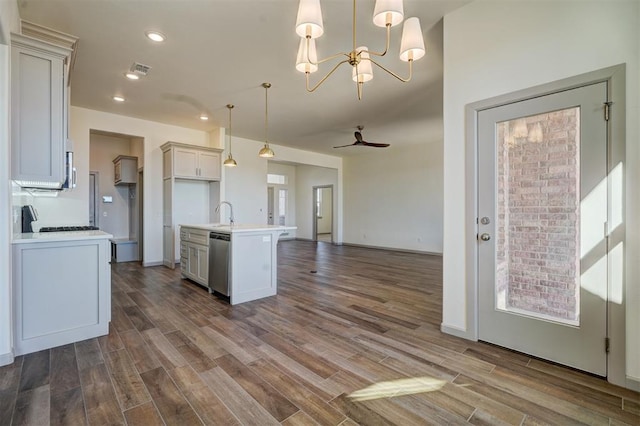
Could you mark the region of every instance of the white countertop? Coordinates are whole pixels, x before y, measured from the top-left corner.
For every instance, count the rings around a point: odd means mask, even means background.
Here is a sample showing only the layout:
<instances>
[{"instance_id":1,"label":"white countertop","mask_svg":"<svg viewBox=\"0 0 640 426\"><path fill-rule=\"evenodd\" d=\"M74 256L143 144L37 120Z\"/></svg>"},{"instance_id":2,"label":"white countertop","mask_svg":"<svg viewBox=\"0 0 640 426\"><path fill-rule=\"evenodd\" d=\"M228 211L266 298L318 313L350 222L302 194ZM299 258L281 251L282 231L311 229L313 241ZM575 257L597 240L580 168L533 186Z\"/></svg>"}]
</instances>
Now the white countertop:
<instances>
[{"instance_id":1,"label":"white countertop","mask_svg":"<svg viewBox=\"0 0 640 426\"><path fill-rule=\"evenodd\" d=\"M107 233L99 230L90 230L86 231L73 231L34 233L21 233L13 234L12 244L47 242L72 241L78 240L107 239L113 238L113 235Z\"/></svg>"},{"instance_id":2,"label":"white countertop","mask_svg":"<svg viewBox=\"0 0 640 426\"><path fill-rule=\"evenodd\" d=\"M284 232L290 230L296 230L297 226L283 226L277 225L255 224L234 224L233 226L226 224L218 224L214 223L212 224L181 224L180 227L200 229L225 233L259 232L263 231L276 232Z\"/></svg>"}]
</instances>

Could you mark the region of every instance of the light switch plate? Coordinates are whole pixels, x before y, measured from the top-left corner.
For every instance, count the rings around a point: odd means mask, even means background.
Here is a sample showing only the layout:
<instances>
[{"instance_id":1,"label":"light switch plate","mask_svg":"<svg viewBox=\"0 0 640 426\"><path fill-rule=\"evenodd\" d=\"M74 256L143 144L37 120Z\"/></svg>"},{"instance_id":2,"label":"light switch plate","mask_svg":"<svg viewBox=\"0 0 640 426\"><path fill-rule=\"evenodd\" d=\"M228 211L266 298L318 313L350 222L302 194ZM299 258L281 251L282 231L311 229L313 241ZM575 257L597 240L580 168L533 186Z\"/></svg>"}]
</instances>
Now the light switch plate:
<instances>
[{"instance_id":1,"label":"light switch plate","mask_svg":"<svg viewBox=\"0 0 640 426\"><path fill-rule=\"evenodd\" d=\"M112 203L113 201L113 200L112 196L102 196L103 203Z\"/></svg>"}]
</instances>

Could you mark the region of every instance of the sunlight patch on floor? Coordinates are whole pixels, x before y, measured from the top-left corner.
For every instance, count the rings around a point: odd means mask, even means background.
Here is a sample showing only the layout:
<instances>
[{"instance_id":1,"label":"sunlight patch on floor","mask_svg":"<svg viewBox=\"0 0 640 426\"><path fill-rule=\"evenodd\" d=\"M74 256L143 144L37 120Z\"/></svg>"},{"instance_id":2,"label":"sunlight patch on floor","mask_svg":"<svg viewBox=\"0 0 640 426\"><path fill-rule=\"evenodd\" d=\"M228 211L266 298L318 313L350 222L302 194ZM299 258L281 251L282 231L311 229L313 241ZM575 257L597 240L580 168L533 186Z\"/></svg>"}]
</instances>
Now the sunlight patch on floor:
<instances>
[{"instance_id":1,"label":"sunlight patch on floor","mask_svg":"<svg viewBox=\"0 0 640 426\"><path fill-rule=\"evenodd\" d=\"M384 398L389 398L406 395L428 392L436 391L440 389L445 385L446 381L427 377L419 377L415 378L411 378L380 382L353 392L347 396L354 401L363 401Z\"/></svg>"}]
</instances>

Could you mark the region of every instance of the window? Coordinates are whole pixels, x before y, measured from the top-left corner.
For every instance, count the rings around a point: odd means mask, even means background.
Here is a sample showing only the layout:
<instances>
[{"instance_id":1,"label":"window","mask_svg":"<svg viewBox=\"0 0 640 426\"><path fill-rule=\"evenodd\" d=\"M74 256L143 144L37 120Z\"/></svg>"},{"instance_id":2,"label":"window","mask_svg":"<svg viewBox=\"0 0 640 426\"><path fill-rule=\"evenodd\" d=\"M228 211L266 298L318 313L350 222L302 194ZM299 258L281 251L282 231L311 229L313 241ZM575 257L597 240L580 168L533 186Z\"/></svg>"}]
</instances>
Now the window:
<instances>
[{"instance_id":1,"label":"window","mask_svg":"<svg viewBox=\"0 0 640 426\"><path fill-rule=\"evenodd\" d=\"M269 184L273 184L286 185L287 183L287 177L286 175L272 174L267 174L267 183Z\"/></svg>"},{"instance_id":2,"label":"window","mask_svg":"<svg viewBox=\"0 0 640 426\"><path fill-rule=\"evenodd\" d=\"M280 189L278 193L278 205L279 225L284 226L286 221L287 196L287 189Z\"/></svg>"}]
</instances>

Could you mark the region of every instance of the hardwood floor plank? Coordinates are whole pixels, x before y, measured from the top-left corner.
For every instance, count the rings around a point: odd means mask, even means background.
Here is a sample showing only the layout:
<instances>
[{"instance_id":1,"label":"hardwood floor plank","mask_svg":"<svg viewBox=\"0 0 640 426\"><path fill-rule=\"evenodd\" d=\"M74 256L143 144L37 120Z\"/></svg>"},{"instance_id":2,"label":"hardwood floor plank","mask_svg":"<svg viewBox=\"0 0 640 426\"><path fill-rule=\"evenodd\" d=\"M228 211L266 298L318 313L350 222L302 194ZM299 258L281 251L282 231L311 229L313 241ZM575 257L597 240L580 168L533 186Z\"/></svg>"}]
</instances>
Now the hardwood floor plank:
<instances>
[{"instance_id":1,"label":"hardwood floor plank","mask_svg":"<svg viewBox=\"0 0 640 426\"><path fill-rule=\"evenodd\" d=\"M237 419L219 398L213 392L195 370L189 366L178 367L168 372L171 377L188 401L205 424L210 425L219 425L223 426L240 424Z\"/></svg>"},{"instance_id":2,"label":"hardwood floor plank","mask_svg":"<svg viewBox=\"0 0 640 426\"><path fill-rule=\"evenodd\" d=\"M164 426L165 424L155 406L151 401L124 411L124 415L128 426Z\"/></svg>"},{"instance_id":3,"label":"hardwood floor plank","mask_svg":"<svg viewBox=\"0 0 640 426\"><path fill-rule=\"evenodd\" d=\"M260 339L267 343L272 347L276 349L305 367L319 376L323 378L327 378L336 373L340 368L321 358L316 357L288 342L279 336L271 333L260 336Z\"/></svg>"},{"instance_id":4,"label":"hardwood floor plank","mask_svg":"<svg viewBox=\"0 0 640 426\"><path fill-rule=\"evenodd\" d=\"M190 425L203 424L193 409L180 392L167 373L162 367L144 372L141 375L143 381L162 417L167 424L184 425Z\"/></svg>"},{"instance_id":5,"label":"hardwood floor plank","mask_svg":"<svg viewBox=\"0 0 640 426\"><path fill-rule=\"evenodd\" d=\"M9 425L13 416L15 405L20 384L20 379L24 356L19 356L15 358L14 363L9 365L0 367L0 425Z\"/></svg>"},{"instance_id":6,"label":"hardwood floor plank","mask_svg":"<svg viewBox=\"0 0 640 426\"><path fill-rule=\"evenodd\" d=\"M119 425L124 424L124 418L116 397L115 391L112 384L108 371L104 363L100 363L85 368L81 370L80 375L86 410L89 424L98 424Z\"/></svg>"},{"instance_id":7,"label":"hardwood floor plank","mask_svg":"<svg viewBox=\"0 0 640 426\"><path fill-rule=\"evenodd\" d=\"M344 414L340 413L310 390L306 389L304 385L280 370L272 364L264 360L258 360L250 365L251 369L282 394L286 398L302 410L305 414L304 418L309 418L321 425L336 425L342 422L345 418Z\"/></svg>"},{"instance_id":8,"label":"hardwood floor plank","mask_svg":"<svg viewBox=\"0 0 640 426\"><path fill-rule=\"evenodd\" d=\"M74 343L50 349L50 385L52 394L80 387L80 380Z\"/></svg>"},{"instance_id":9,"label":"hardwood floor plank","mask_svg":"<svg viewBox=\"0 0 640 426\"><path fill-rule=\"evenodd\" d=\"M221 369L238 384L273 416L277 421L282 421L297 412L300 409L290 401L269 383L261 378L248 367L243 364L230 354L219 358L216 361Z\"/></svg>"},{"instance_id":10,"label":"hardwood floor plank","mask_svg":"<svg viewBox=\"0 0 640 426\"><path fill-rule=\"evenodd\" d=\"M281 424L285 426L314 426L319 424L312 419L312 418L302 411L299 411L285 420Z\"/></svg>"},{"instance_id":11,"label":"hardwood floor plank","mask_svg":"<svg viewBox=\"0 0 640 426\"><path fill-rule=\"evenodd\" d=\"M253 425L258 426L279 425L279 422L264 408L256 401L235 381L224 372L219 366L200 375L210 388L226 406L230 409L243 425Z\"/></svg>"},{"instance_id":12,"label":"hardwood floor plank","mask_svg":"<svg viewBox=\"0 0 640 426\"><path fill-rule=\"evenodd\" d=\"M129 306L123 308L124 313L129 319L135 328L140 332L151 329L155 328L155 326L140 309L139 307L135 306Z\"/></svg>"},{"instance_id":13,"label":"hardwood floor plank","mask_svg":"<svg viewBox=\"0 0 640 426\"><path fill-rule=\"evenodd\" d=\"M208 336L210 340L221 346L228 353L233 355L243 363L247 364L256 360L257 359L254 353L253 347L245 347L236 343L219 333L214 329L208 326L205 326L200 329Z\"/></svg>"},{"instance_id":14,"label":"hardwood floor plank","mask_svg":"<svg viewBox=\"0 0 640 426\"><path fill-rule=\"evenodd\" d=\"M197 346L193 343L180 331L174 331L164 335L167 339L178 351L191 366L198 372L203 372L215 367L217 365L215 361L209 357Z\"/></svg>"},{"instance_id":15,"label":"hardwood floor plank","mask_svg":"<svg viewBox=\"0 0 640 426\"><path fill-rule=\"evenodd\" d=\"M121 409L123 411L144 403L150 401L150 397L138 372L133 361L126 350L121 350L108 353L105 356L105 361L111 377Z\"/></svg>"},{"instance_id":16,"label":"hardwood floor plank","mask_svg":"<svg viewBox=\"0 0 640 426\"><path fill-rule=\"evenodd\" d=\"M104 363L104 359L101 352L97 339L90 339L74 343L78 368L81 373L84 369Z\"/></svg>"},{"instance_id":17,"label":"hardwood floor plank","mask_svg":"<svg viewBox=\"0 0 640 426\"><path fill-rule=\"evenodd\" d=\"M46 350L25 355L24 357L20 379L19 392L22 392L38 388L49 384L50 376L50 352Z\"/></svg>"},{"instance_id":18,"label":"hardwood floor plank","mask_svg":"<svg viewBox=\"0 0 640 426\"><path fill-rule=\"evenodd\" d=\"M77 425L87 425L88 421L86 415L82 389L79 384L77 387L63 390L52 391L50 401L50 426Z\"/></svg>"},{"instance_id":19,"label":"hardwood floor plank","mask_svg":"<svg viewBox=\"0 0 640 426\"><path fill-rule=\"evenodd\" d=\"M141 373L159 367L161 364L154 352L149 347L140 333L137 330L133 329L122 333L120 335L124 346L134 363L139 373Z\"/></svg>"},{"instance_id":20,"label":"hardwood floor plank","mask_svg":"<svg viewBox=\"0 0 640 426\"><path fill-rule=\"evenodd\" d=\"M167 369L183 366L189 364L181 354L167 339L161 332L159 329L153 328L155 329L149 329L141 333L145 341L163 366Z\"/></svg>"},{"instance_id":21,"label":"hardwood floor plank","mask_svg":"<svg viewBox=\"0 0 640 426\"><path fill-rule=\"evenodd\" d=\"M99 337L98 340L101 350L103 354L109 352L120 350L124 348L124 346L117 330L114 324L110 322L109 329L109 335Z\"/></svg>"},{"instance_id":22,"label":"hardwood floor plank","mask_svg":"<svg viewBox=\"0 0 640 426\"><path fill-rule=\"evenodd\" d=\"M50 388L47 383L38 387L32 387L27 390L20 391L17 397L12 423L16 425L49 425L50 411Z\"/></svg>"}]
</instances>

